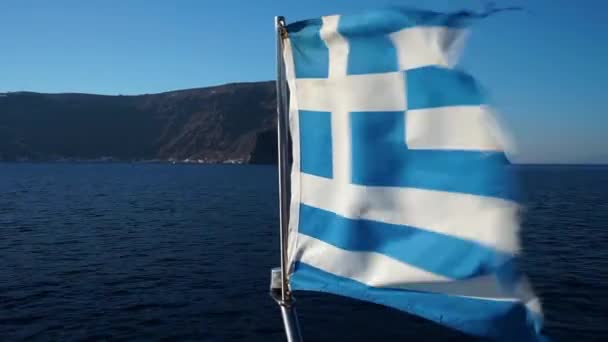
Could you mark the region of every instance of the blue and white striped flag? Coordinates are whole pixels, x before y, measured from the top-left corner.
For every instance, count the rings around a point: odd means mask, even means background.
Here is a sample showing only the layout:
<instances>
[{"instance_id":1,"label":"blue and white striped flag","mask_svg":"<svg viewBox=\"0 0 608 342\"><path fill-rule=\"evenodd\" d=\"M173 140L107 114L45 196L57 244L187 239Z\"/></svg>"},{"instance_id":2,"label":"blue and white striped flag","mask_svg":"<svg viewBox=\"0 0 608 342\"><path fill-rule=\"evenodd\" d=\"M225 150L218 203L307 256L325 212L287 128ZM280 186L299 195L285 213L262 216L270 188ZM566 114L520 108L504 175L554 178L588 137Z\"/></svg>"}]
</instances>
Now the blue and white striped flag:
<instances>
[{"instance_id":1,"label":"blue and white striped flag","mask_svg":"<svg viewBox=\"0 0 608 342\"><path fill-rule=\"evenodd\" d=\"M290 128L293 142L292 191L288 255L291 289L322 291L378 303L421 316L470 334L511 341L540 340L541 318L540 304L515 264L519 249L518 205L507 160L496 135L492 133L491 115L478 84L470 75L452 66L468 24L482 16L466 12L447 14L425 11L392 9L345 16L327 16L288 25L284 53L287 79L290 91Z\"/></svg>"}]
</instances>

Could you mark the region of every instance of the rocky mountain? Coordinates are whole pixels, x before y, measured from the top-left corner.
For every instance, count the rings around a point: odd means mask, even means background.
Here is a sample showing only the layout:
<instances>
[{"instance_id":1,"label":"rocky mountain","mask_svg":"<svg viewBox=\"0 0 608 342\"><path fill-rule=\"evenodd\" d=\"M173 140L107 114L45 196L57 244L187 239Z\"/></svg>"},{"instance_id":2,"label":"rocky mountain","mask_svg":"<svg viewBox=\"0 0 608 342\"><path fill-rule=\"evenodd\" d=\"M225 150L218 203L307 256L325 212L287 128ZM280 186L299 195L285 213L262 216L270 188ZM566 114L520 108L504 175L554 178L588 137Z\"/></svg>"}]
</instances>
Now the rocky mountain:
<instances>
[{"instance_id":1,"label":"rocky mountain","mask_svg":"<svg viewBox=\"0 0 608 342\"><path fill-rule=\"evenodd\" d=\"M275 112L275 90L273 82L229 84L213 87L134 96L110 96L83 94L47 94L27 92L0 93L0 161L25 160L41 161L50 160L117 160L134 161L155 160L172 161L270 163L276 161Z\"/></svg>"}]
</instances>

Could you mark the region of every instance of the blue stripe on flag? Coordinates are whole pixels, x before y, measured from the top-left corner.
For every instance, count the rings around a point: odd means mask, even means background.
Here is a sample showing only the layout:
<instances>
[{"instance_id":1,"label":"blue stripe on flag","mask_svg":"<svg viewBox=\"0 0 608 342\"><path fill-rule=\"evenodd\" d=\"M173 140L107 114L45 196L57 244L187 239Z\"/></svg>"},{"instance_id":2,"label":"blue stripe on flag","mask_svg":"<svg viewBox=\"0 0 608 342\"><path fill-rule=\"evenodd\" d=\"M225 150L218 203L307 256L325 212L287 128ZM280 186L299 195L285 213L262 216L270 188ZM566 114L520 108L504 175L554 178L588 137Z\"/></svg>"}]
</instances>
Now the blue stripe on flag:
<instances>
[{"instance_id":1,"label":"blue stripe on flag","mask_svg":"<svg viewBox=\"0 0 608 342\"><path fill-rule=\"evenodd\" d=\"M373 36L386 35L404 29L420 26L439 26L451 28L464 28L470 25L472 20L477 16L470 12L452 13L443 13L411 9L401 9L394 8L369 11L365 13L351 15L341 16L340 21L340 33L345 36Z\"/></svg>"},{"instance_id":2,"label":"blue stripe on flag","mask_svg":"<svg viewBox=\"0 0 608 342\"><path fill-rule=\"evenodd\" d=\"M509 163L503 152L458 151L442 150L408 150L406 145L405 122L407 114L400 112L352 112L351 116L352 138L352 183L371 186L415 187L434 190L464 193L510 199L518 198L511 180L513 171L507 167Z\"/></svg>"},{"instance_id":3,"label":"blue stripe on flag","mask_svg":"<svg viewBox=\"0 0 608 342\"><path fill-rule=\"evenodd\" d=\"M296 290L304 290L324 292L372 302L390 307L423 317L469 334L487 337L502 341L547 341L545 337L540 334L541 319L519 302L485 300L473 298L387 288L374 288L353 280L332 274L298 261L295 265L295 270L290 279L291 289Z\"/></svg>"},{"instance_id":4,"label":"blue stripe on flag","mask_svg":"<svg viewBox=\"0 0 608 342\"><path fill-rule=\"evenodd\" d=\"M333 174L332 151L331 118L331 112L308 111L300 110L299 113L300 137L300 143L301 171L307 173L327 178L331 178Z\"/></svg>"},{"instance_id":5,"label":"blue stripe on flag","mask_svg":"<svg viewBox=\"0 0 608 342\"><path fill-rule=\"evenodd\" d=\"M399 70L397 53L393 43L387 35L371 35L366 32L357 32L356 28L364 27L361 22L370 19L364 16L345 16L340 19L338 30L344 38L348 40L349 46L347 74L361 74L391 72ZM383 25L394 26L389 23L382 21L378 21Z\"/></svg>"},{"instance_id":6,"label":"blue stripe on flag","mask_svg":"<svg viewBox=\"0 0 608 342\"><path fill-rule=\"evenodd\" d=\"M405 71L407 102L407 109L417 109L464 105L479 105L484 103L484 99L482 91L473 77L461 71L434 66L428 66Z\"/></svg>"},{"instance_id":7,"label":"blue stripe on flag","mask_svg":"<svg viewBox=\"0 0 608 342\"><path fill-rule=\"evenodd\" d=\"M297 78L324 78L328 77L329 51L325 43L321 38L320 31L322 24L322 19L312 19L295 23L288 25L288 29L291 43L295 70L295 74Z\"/></svg>"},{"instance_id":8,"label":"blue stripe on flag","mask_svg":"<svg viewBox=\"0 0 608 342\"><path fill-rule=\"evenodd\" d=\"M510 254L502 253L474 242L422 229L407 226L390 224L362 219L351 219L340 216L332 212L302 204L300 204L300 223L298 232L323 241L344 250L360 252L376 252L432 273L455 279L466 279L498 272L503 275L501 280L515 282L519 280L517 269L510 262L514 257ZM504 286L512 286L510 282Z\"/></svg>"}]
</instances>

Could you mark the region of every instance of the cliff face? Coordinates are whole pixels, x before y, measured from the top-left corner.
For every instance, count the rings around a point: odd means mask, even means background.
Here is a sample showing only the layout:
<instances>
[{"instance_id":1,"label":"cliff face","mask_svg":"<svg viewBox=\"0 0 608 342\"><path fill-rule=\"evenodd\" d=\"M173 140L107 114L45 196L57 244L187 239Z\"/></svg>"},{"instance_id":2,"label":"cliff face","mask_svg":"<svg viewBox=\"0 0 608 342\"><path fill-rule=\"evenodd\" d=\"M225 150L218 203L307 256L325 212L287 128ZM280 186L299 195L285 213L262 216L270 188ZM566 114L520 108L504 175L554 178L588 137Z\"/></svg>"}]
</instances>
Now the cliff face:
<instances>
[{"instance_id":1,"label":"cliff face","mask_svg":"<svg viewBox=\"0 0 608 342\"><path fill-rule=\"evenodd\" d=\"M214 87L176 91L150 95L128 96L108 96L81 94L47 94L24 92L0 94L0 160L24 160L96 159L107 158L119 160L187 160L209 162L253 162L268 163L276 161L275 112L275 90L273 82L230 84Z\"/></svg>"}]
</instances>

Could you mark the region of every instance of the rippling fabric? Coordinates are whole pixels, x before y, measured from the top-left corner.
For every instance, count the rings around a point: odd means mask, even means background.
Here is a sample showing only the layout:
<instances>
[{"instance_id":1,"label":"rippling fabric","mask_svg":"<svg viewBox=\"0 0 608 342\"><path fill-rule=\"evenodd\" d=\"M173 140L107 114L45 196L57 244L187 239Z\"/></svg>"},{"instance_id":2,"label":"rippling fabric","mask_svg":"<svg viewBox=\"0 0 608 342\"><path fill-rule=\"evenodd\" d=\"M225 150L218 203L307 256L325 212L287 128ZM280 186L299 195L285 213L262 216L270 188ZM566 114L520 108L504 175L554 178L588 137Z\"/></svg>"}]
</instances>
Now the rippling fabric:
<instances>
[{"instance_id":1,"label":"rippling fabric","mask_svg":"<svg viewBox=\"0 0 608 342\"><path fill-rule=\"evenodd\" d=\"M390 9L349 16L330 16L289 24L284 54L290 93L290 127L293 143L292 192L289 233L290 285L293 290L323 291L385 305L417 315L473 335L512 341L540 340L542 315L539 302L516 265L519 249L516 186L481 88L472 76L453 67L466 29L479 16L469 13L441 13L411 10Z\"/></svg>"}]
</instances>

